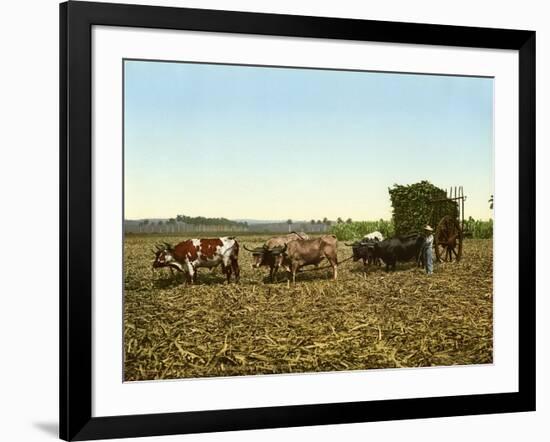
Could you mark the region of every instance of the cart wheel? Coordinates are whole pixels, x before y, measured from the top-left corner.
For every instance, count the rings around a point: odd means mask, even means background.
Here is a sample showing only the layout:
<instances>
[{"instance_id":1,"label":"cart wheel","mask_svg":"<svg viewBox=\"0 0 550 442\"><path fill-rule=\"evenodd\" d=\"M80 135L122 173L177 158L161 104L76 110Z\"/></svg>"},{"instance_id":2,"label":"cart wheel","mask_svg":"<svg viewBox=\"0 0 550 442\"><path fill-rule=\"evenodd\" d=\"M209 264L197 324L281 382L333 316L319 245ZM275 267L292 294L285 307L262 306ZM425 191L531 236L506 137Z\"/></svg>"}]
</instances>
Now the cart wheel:
<instances>
[{"instance_id":1,"label":"cart wheel","mask_svg":"<svg viewBox=\"0 0 550 442\"><path fill-rule=\"evenodd\" d=\"M461 259L462 253L463 233L457 220L450 216L444 216L437 226L435 233L434 239L436 256L439 262L452 262L454 258L457 262Z\"/></svg>"}]
</instances>

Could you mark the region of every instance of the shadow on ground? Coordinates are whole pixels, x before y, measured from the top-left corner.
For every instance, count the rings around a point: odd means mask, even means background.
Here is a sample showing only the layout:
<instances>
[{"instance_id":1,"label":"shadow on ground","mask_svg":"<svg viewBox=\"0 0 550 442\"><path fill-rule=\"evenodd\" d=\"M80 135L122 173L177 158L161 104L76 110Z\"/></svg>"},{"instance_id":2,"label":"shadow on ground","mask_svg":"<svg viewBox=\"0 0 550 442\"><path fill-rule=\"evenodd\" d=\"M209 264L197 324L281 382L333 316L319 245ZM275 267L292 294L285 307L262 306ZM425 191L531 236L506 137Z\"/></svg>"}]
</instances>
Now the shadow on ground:
<instances>
[{"instance_id":1,"label":"shadow on ground","mask_svg":"<svg viewBox=\"0 0 550 442\"><path fill-rule=\"evenodd\" d=\"M44 433L57 439L59 434L59 426L57 422L36 422L32 425Z\"/></svg>"}]
</instances>

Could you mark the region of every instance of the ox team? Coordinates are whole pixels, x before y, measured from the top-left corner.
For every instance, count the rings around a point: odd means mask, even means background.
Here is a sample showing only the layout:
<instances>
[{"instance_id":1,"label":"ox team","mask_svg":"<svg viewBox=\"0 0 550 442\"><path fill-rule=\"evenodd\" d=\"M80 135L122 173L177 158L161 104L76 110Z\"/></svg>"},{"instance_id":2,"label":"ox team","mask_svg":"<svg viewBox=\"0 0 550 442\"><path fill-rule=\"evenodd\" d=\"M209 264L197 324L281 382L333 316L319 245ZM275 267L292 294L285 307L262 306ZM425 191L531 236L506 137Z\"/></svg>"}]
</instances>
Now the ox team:
<instances>
[{"instance_id":1,"label":"ox team","mask_svg":"<svg viewBox=\"0 0 550 442\"><path fill-rule=\"evenodd\" d=\"M297 272L303 267L311 265L317 267L325 258L332 269L333 279L337 279L338 258L337 253L338 242L334 235L325 235L312 239L305 233L293 232L287 235L271 238L262 246L254 249L244 248L253 254L253 268L268 267L270 281L274 282L278 269L282 267L295 284ZM220 265L229 283L233 274L235 282L239 281L240 270L238 262L239 244L234 237L221 237L205 239L190 239L173 246L167 243L160 245L154 250L155 256L152 269L166 267L186 274L188 284L197 282L198 268L205 267L212 269ZM426 238L422 235L413 235L384 239L380 232L372 232L359 241L352 244L353 261L363 260L365 273L369 264L381 265L381 260L386 264L386 270L395 270L396 263L413 260L422 263L422 256L425 248Z\"/></svg>"}]
</instances>

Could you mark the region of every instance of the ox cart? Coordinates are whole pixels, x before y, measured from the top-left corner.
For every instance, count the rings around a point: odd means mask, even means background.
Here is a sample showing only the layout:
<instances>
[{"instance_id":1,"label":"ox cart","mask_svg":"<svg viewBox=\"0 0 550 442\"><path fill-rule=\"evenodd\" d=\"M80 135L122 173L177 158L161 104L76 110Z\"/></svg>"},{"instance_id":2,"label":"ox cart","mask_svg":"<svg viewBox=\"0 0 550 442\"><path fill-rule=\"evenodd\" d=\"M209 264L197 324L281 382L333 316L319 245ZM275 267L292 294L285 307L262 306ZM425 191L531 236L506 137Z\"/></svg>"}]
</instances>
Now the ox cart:
<instances>
[{"instance_id":1,"label":"ox cart","mask_svg":"<svg viewBox=\"0 0 550 442\"><path fill-rule=\"evenodd\" d=\"M457 262L462 258L463 242L464 237L468 234L464 228L464 205L466 198L464 194L462 186L454 187L447 190L445 198L438 198L430 201L432 209L431 218L431 225L436 226L434 234L434 245L436 257L439 262L452 262L454 258ZM456 209L449 213L449 206Z\"/></svg>"},{"instance_id":2,"label":"ox cart","mask_svg":"<svg viewBox=\"0 0 550 442\"><path fill-rule=\"evenodd\" d=\"M448 190L440 189L426 181L407 186L395 186L390 191L394 208L394 220L396 231L400 233L390 240L400 242L386 247L398 247L402 256L395 256L398 261L409 260L416 256L416 260L420 264L422 256L417 250L419 246L417 242L423 227L427 224L435 227L433 244L437 261L442 262L461 261L464 237L469 234L465 231L464 212L464 205L466 197L462 186L452 187ZM377 263L375 255L377 239L370 239L365 237L351 244L345 244L352 247L354 261L362 260L366 270L367 264Z\"/></svg>"}]
</instances>

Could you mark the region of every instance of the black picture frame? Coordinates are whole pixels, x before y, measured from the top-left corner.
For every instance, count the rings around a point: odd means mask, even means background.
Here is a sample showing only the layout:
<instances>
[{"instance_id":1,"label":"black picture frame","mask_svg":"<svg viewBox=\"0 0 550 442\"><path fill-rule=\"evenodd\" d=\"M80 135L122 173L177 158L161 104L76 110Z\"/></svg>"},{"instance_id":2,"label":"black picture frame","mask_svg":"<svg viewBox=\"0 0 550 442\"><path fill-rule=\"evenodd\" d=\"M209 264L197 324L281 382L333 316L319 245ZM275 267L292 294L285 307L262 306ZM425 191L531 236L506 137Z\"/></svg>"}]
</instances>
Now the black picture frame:
<instances>
[{"instance_id":1,"label":"black picture frame","mask_svg":"<svg viewBox=\"0 0 550 442\"><path fill-rule=\"evenodd\" d=\"M60 438L67 440L83 440L314 425L526 411L535 410L535 31L529 31L331 18L83 2L69 2L60 4L60 394ZM92 417L92 136L91 31L93 25L151 28L285 36L516 50L519 54L519 229L522 233L519 243L519 392L357 402L123 416Z\"/></svg>"}]
</instances>

